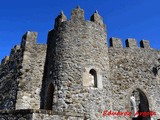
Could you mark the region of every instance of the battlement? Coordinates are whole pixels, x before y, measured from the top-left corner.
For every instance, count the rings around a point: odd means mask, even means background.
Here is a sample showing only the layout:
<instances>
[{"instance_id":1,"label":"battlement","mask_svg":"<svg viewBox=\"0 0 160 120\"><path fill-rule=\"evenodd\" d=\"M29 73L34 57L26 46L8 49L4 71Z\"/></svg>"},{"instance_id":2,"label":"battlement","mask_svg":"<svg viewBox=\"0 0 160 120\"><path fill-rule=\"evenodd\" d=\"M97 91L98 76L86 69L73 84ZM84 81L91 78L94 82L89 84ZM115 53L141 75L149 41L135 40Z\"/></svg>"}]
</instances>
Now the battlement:
<instances>
[{"instance_id":1,"label":"battlement","mask_svg":"<svg viewBox=\"0 0 160 120\"><path fill-rule=\"evenodd\" d=\"M31 46L36 44L36 41L38 33L36 32L31 32L29 31L27 32L23 35L21 44L21 48L25 48L26 45L31 45Z\"/></svg>"},{"instance_id":2,"label":"battlement","mask_svg":"<svg viewBox=\"0 0 160 120\"><path fill-rule=\"evenodd\" d=\"M4 65L8 63L8 61L13 61L15 58L18 51L19 53L20 47L19 45L15 45L14 48L11 49L10 56L6 56L3 60L2 58L1 65Z\"/></svg>"},{"instance_id":3,"label":"battlement","mask_svg":"<svg viewBox=\"0 0 160 120\"><path fill-rule=\"evenodd\" d=\"M101 16L99 15L97 9L94 14L91 16L90 20L99 24L103 26L103 20Z\"/></svg>"},{"instance_id":4,"label":"battlement","mask_svg":"<svg viewBox=\"0 0 160 120\"><path fill-rule=\"evenodd\" d=\"M17 59L19 59L21 52L22 54L24 50L25 51L27 46L29 46L29 50L30 48L34 48L36 49L38 47L44 49L46 49L46 45L41 44L37 44L36 42L38 33L37 32L27 31L22 37L21 45L16 45L11 49L10 54L11 55L7 56L3 59L2 58L1 65L3 65L8 63L8 61L13 62ZM38 46L35 46L36 45Z\"/></svg>"},{"instance_id":5,"label":"battlement","mask_svg":"<svg viewBox=\"0 0 160 120\"><path fill-rule=\"evenodd\" d=\"M122 41L120 38L116 38L112 37L111 39L110 37L110 47L117 48L123 48ZM128 38L125 42L125 46L123 47L132 48L138 48L137 42L136 39L132 38ZM140 48L150 49L150 44L148 40L141 40L140 43Z\"/></svg>"},{"instance_id":6,"label":"battlement","mask_svg":"<svg viewBox=\"0 0 160 120\"><path fill-rule=\"evenodd\" d=\"M55 25L54 26L55 28L59 26L62 22L67 21L67 18L63 12L63 11L60 12L60 16L59 14L55 20Z\"/></svg>"},{"instance_id":7,"label":"battlement","mask_svg":"<svg viewBox=\"0 0 160 120\"><path fill-rule=\"evenodd\" d=\"M114 37L110 38L110 47L107 43L107 34L103 20L97 11L91 16L90 21L86 21L84 15L84 10L78 7L73 9L71 14L71 18L69 21L62 11L55 20L54 29L49 32L47 44L37 44L36 41L38 33L29 31L23 35L21 45L17 45L12 48L9 56L6 56L2 61L0 67L0 97L2 102L0 102L0 118L3 119L11 118L16 119L24 119L21 117L27 118L26 116L31 117L28 119L49 119L47 120L54 119L58 120L65 119L81 120L88 119L115 119L119 118L115 116L102 116L103 110L126 111L132 110L133 106L139 107L138 111L143 109L144 107L146 112L153 110L158 113L160 110L159 105L160 107L160 94L156 94L160 87L159 80L160 80L159 71L159 60L160 52L151 48L148 40L141 40L139 46L135 38L127 38L123 46L122 39ZM132 102L130 98L134 96L137 103L133 105L130 103ZM125 116L125 119L131 119L131 116Z\"/></svg>"},{"instance_id":8,"label":"battlement","mask_svg":"<svg viewBox=\"0 0 160 120\"><path fill-rule=\"evenodd\" d=\"M20 46L19 45L15 45L13 49L12 47L10 54L10 58L13 56L20 50Z\"/></svg>"},{"instance_id":9,"label":"battlement","mask_svg":"<svg viewBox=\"0 0 160 120\"><path fill-rule=\"evenodd\" d=\"M9 56L6 56L6 57L2 59L1 64L6 65L4 64L8 63L9 59Z\"/></svg>"},{"instance_id":10,"label":"battlement","mask_svg":"<svg viewBox=\"0 0 160 120\"><path fill-rule=\"evenodd\" d=\"M112 37L111 39L110 37L110 46L113 47L118 48L122 48L123 47L122 44L122 40L120 38L116 38Z\"/></svg>"},{"instance_id":11,"label":"battlement","mask_svg":"<svg viewBox=\"0 0 160 120\"><path fill-rule=\"evenodd\" d=\"M141 48L150 48L150 44L148 40L141 40L140 43Z\"/></svg>"},{"instance_id":12,"label":"battlement","mask_svg":"<svg viewBox=\"0 0 160 120\"><path fill-rule=\"evenodd\" d=\"M72 10L71 17L71 21L75 22L79 21L83 21L84 19L84 10L79 7L81 6L76 7L78 8Z\"/></svg>"},{"instance_id":13,"label":"battlement","mask_svg":"<svg viewBox=\"0 0 160 120\"><path fill-rule=\"evenodd\" d=\"M78 5L78 7L72 10L71 15L71 19L69 21L73 23L77 24L81 23L85 21L84 12L83 8L82 10ZM95 23L105 28L105 26L103 22L103 18L99 15L98 11L96 10L94 14L92 16L91 14L90 21ZM54 27L56 28L61 25L61 23L65 22L66 21L67 23L67 18L65 14L63 12L64 11L60 12L60 13L55 20L55 24Z\"/></svg>"}]
</instances>

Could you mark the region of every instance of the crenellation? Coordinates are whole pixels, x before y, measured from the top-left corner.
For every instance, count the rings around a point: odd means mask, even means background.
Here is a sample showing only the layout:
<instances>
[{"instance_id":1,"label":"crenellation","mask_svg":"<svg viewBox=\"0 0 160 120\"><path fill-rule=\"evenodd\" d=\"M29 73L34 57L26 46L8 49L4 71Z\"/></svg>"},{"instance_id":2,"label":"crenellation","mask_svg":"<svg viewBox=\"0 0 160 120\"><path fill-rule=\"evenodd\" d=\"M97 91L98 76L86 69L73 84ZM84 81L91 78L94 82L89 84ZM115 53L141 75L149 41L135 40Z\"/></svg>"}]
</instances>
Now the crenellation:
<instances>
[{"instance_id":1,"label":"crenellation","mask_svg":"<svg viewBox=\"0 0 160 120\"><path fill-rule=\"evenodd\" d=\"M160 51L152 49L150 49L149 41L143 39L140 43L140 47L139 49L135 39L129 37L126 41L126 48L123 48L122 39L114 37L110 38L110 47L108 47L107 40L107 35L102 18L97 11L93 14L90 21L84 21L84 10L78 7L72 11L71 20L67 21L67 18L63 12L55 19L55 28L48 33L48 37L47 44L36 44L37 32L28 31L22 38L21 46L16 46L11 50L11 54L3 59L0 66L0 119L8 119L51 120L71 120L123 120L140 119L138 118L132 118L133 116L108 116L103 116L101 115L107 111L123 112L128 111L133 113L136 110L142 112L149 112L149 110L153 110L158 115L151 117L155 120L160 118L160 96L159 92L160 86L160 77L157 73L159 72L158 56L160 55ZM143 119L144 120L150 120L150 116Z\"/></svg>"},{"instance_id":2,"label":"crenellation","mask_svg":"<svg viewBox=\"0 0 160 120\"><path fill-rule=\"evenodd\" d=\"M7 64L9 60L9 56L6 56L6 57L2 59L1 64L2 65L3 63L3 65Z\"/></svg>"},{"instance_id":3,"label":"crenellation","mask_svg":"<svg viewBox=\"0 0 160 120\"><path fill-rule=\"evenodd\" d=\"M33 32L29 31L27 32L23 35L21 44L21 48L25 49L26 45L31 45L32 46L36 44L37 37L38 33L37 32Z\"/></svg>"},{"instance_id":4,"label":"crenellation","mask_svg":"<svg viewBox=\"0 0 160 120\"><path fill-rule=\"evenodd\" d=\"M126 41L126 47L133 48L138 48L136 39L132 38L128 38Z\"/></svg>"},{"instance_id":5,"label":"crenellation","mask_svg":"<svg viewBox=\"0 0 160 120\"><path fill-rule=\"evenodd\" d=\"M74 22L79 22L84 21L84 10L82 9L78 6L77 8L72 10L71 17L71 21Z\"/></svg>"},{"instance_id":6,"label":"crenellation","mask_svg":"<svg viewBox=\"0 0 160 120\"><path fill-rule=\"evenodd\" d=\"M20 45L15 45L14 48L16 51L20 49Z\"/></svg>"},{"instance_id":7,"label":"crenellation","mask_svg":"<svg viewBox=\"0 0 160 120\"><path fill-rule=\"evenodd\" d=\"M20 51L20 46L19 45L15 45L14 48L11 49L10 56L14 56L14 54L16 54L19 49Z\"/></svg>"},{"instance_id":8,"label":"crenellation","mask_svg":"<svg viewBox=\"0 0 160 120\"><path fill-rule=\"evenodd\" d=\"M150 44L148 40L141 40L140 42L140 46L141 48L150 49Z\"/></svg>"},{"instance_id":9,"label":"crenellation","mask_svg":"<svg viewBox=\"0 0 160 120\"><path fill-rule=\"evenodd\" d=\"M19 45L15 45L13 49L12 47L10 54L9 61L12 62L14 61L15 62L19 54L18 52L20 52L20 46Z\"/></svg>"},{"instance_id":10,"label":"crenellation","mask_svg":"<svg viewBox=\"0 0 160 120\"><path fill-rule=\"evenodd\" d=\"M60 15L59 14L55 20L55 24L54 27L56 28L60 25L61 25L62 22L67 21L67 17L65 15L63 11L62 12L61 10Z\"/></svg>"},{"instance_id":11,"label":"crenellation","mask_svg":"<svg viewBox=\"0 0 160 120\"><path fill-rule=\"evenodd\" d=\"M91 16L90 20L96 23L101 25L101 26L105 25L103 23L103 19L102 18L99 14L97 10L96 10L94 14Z\"/></svg>"},{"instance_id":12,"label":"crenellation","mask_svg":"<svg viewBox=\"0 0 160 120\"><path fill-rule=\"evenodd\" d=\"M112 37L111 39L110 37L110 47L117 48L123 48L122 44L122 40L119 38Z\"/></svg>"},{"instance_id":13,"label":"crenellation","mask_svg":"<svg viewBox=\"0 0 160 120\"><path fill-rule=\"evenodd\" d=\"M32 44L27 44L22 52L23 54L22 58L22 62L21 75L22 75L19 80L19 91L17 92L17 96L15 108L18 109L32 109L32 108L36 109L40 109L40 101L39 103L40 97L40 92L43 79L43 76L46 54L47 45L43 44L36 44L30 43ZM33 42L31 41L35 40L37 33L35 32L27 32L27 41ZM30 98L31 95L33 99L34 97L34 101L33 102ZM31 94L34 93L35 91L35 94ZM27 101L26 99L27 97Z\"/></svg>"}]
</instances>

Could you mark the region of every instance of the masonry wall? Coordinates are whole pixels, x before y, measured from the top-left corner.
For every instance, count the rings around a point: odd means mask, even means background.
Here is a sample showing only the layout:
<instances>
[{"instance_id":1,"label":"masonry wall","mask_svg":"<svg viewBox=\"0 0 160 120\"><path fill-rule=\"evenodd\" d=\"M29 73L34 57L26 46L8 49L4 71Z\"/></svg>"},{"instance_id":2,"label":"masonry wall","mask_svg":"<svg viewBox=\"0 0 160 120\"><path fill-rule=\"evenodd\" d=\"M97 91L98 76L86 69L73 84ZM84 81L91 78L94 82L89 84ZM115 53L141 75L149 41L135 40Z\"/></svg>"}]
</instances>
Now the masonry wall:
<instances>
[{"instance_id":1,"label":"masonry wall","mask_svg":"<svg viewBox=\"0 0 160 120\"><path fill-rule=\"evenodd\" d=\"M31 110L16 110L18 111L14 110L6 110L8 111L2 110L4 111L0 111L0 119L3 120L32 120L32 115L33 117L32 112Z\"/></svg>"},{"instance_id":2,"label":"masonry wall","mask_svg":"<svg viewBox=\"0 0 160 120\"><path fill-rule=\"evenodd\" d=\"M2 61L0 67L0 109L15 109L16 99L17 92L18 88L18 83L17 79L19 78L20 74L19 70L22 66L21 65L22 57L21 53L20 46L15 46L11 51L10 56L6 56Z\"/></svg>"},{"instance_id":3,"label":"masonry wall","mask_svg":"<svg viewBox=\"0 0 160 120\"><path fill-rule=\"evenodd\" d=\"M6 110L0 111L0 119L3 120L83 120L85 119L83 115L81 114L73 114L75 115L71 114L73 115L66 113L57 113L52 111L40 110L27 109L25 110Z\"/></svg>"},{"instance_id":4,"label":"masonry wall","mask_svg":"<svg viewBox=\"0 0 160 120\"><path fill-rule=\"evenodd\" d=\"M47 94L48 85L52 84L54 85L53 110L60 111L69 112L83 113L88 114L90 119L95 119L102 118L101 113L105 107L110 108L110 95L111 97L110 89L110 85L108 77L109 76L109 72L108 66L109 68L108 59L108 50L106 40L106 35L105 26L100 22L96 21L94 22L95 19L91 19L94 21L85 21L84 16L83 9L77 8L72 11L72 16L70 21L66 21L62 22L56 26L54 30L49 33L48 44L48 54L47 58L48 64L48 77L46 80L46 96ZM103 83L100 88L96 88L82 85L85 79L83 75L87 70L92 68L96 70L98 74L102 77ZM65 18L63 14L59 19ZM97 17L99 15L96 13Z\"/></svg>"},{"instance_id":5,"label":"masonry wall","mask_svg":"<svg viewBox=\"0 0 160 120\"><path fill-rule=\"evenodd\" d=\"M48 37L47 45L40 44L36 44L37 32L28 32L23 36L21 46L15 46L11 51L10 56L3 59L0 68L0 110L0 118L5 119L40 119L50 119L61 120L65 119L72 120L81 120L85 119L98 120L98 119L105 120L112 120L116 119L121 120L131 119L130 115L121 117L117 116L103 117L101 113L105 110L109 110L117 112L131 111L130 98L133 91L137 89L144 93L149 103L149 109L156 112L157 116L152 117L156 119L160 118L160 93L159 89L160 83L159 62L160 52L151 48L148 41L144 40L140 42L140 49L137 45L136 40L130 38L126 40L126 47L122 46L121 38L111 38L109 49L106 40L106 28L101 17L97 11L92 15L90 21L86 21L84 18L84 11L79 7L78 7L72 11L71 20L68 20L62 11L56 19L54 29L49 32ZM90 86L89 82L90 78L89 76L92 69L96 71L96 86ZM19 109L46 109L44 113L40 110L17 110ZM2 111L4 110L10 110L8 111Z\"/></svg>"},{"instance_id":6,"label":"masonry wall","mask_svg":"<svg viewBox=\"0 0 160 120\"><path fill-rule=\"evenodd\" d=\"M10 56L5 58L2 60L2 64L0 66L0 99L0 109L27 109L32 108L39 109L40 107L40 100L41 88L42 84L45 61L46 56L46 52L47 46L45 45L40 44L36 44L37 33L33 32L28 32L23 36L21 46L15 46L11 51Z\"/></svg>"},{"instance_id":7,"label":"masonry wall","mask_svg":"<svg viewBox=\"0 0 160 120\"><path fill-rule=\"evenodd\" d=\"M42 44L36 44L37 33L35 32L27 32L23 37L23 39L21 45L23 47L22 52L23 50L23 59L22 64L21 75L18 80L19 82L18 88L19 88L17 95L17 101L16 99L17 104L16 105L16 109L40 109L40 105L41 95L40 97L42 86L43 76L44 72L44 68L46 56L46 52L47 46Z\"/></svg>"},{"instance_id":8,"label":"masonry wall","mask_svg":"<svg viewBox=\"0 0 160 120\"><path fill-rule=\"evenodd\" d=\"M127 43L127 47L125 48L122 47L121 40L119 39L112 38L111 41L113 43L111 47L109 49L109 53L110 73L110 79L109 77L112 87L112 102L113 110L116 111L131 111L130 100L130 95L131 97L133 91L137 89L139 89L144 92L149 102L150 111L152 111L156 112L157 116L152 116L158 119L159 118L160 104L159 97L160 99L159 89L160 87L159 76L157 72L155 69L159 64L158 60L159 58L160 52L149 47L149 45L148 41L142 41L140 42L144 44L140 46L142 47L138 49L135 39L128 39L126 43Z\"/></svg>"}]
</instances>

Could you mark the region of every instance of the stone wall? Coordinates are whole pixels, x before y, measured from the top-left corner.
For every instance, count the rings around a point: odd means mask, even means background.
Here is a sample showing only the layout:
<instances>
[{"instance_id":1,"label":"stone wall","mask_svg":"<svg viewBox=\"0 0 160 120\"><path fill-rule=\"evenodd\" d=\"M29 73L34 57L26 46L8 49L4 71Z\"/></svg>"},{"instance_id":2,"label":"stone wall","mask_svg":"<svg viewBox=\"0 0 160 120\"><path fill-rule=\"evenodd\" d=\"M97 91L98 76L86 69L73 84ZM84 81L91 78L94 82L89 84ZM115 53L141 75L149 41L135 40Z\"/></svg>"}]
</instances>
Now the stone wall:
<instances>
[{"instance_id":1,"label":"stone wall","mask_svg":"<svg viewBox=\"0 0 160 120\"><path fill-rule=\"evenodd\" d=\"M160 105L159 96L160 98L159 90L160 86L159 77L157 73L154 73L157 71L154 71L155 67L159 65L158 58L159 60L160 51L155 50L149 47L149 42L147 41L141 41L141 48L138 48L137 43L136 45L136 40L132 39L127 39L126 44L127 48L123 48L119 38L113 38L110 40L113 44L109 49L109 53L110 73L110 80L112 88L112 102L113 110L116 111L131 111L130 102L130 97L133 91L137 89L139 89L144 92L149 102L149 104L150 110L155 111L157 114L157 118L159 118L160 116L158 116L160 109ZM116 45L116 41L118 45Z\"/></svg>"},{"instance_id":2,"label":"stone wall","mask_svg":"<svg viewBox=\"0 0 160 120\"><path fill-rule=\"evenodd\" d=\"M2 110L4 111L0 111L0 119L3 120L32 120L32 115L33 117L32 112L31 110L6 110L8 111Z\"/></svg>"},{"instance_id":3,"label":"stone wall","mask_svg":"<svg viewBox=\"0 0 160 120\"><path fill-rule=\"evenodd\" d=\"M36 45L36 41L37 33L33 32L28 32L23 36L21 46L15 46L11 51L10 56L3 59L1 64L0 67L0 99L1 97L0 105L0 109L20 109L35 108L39 109L40 107L40 96L44 69L47 45L37 44Z\"/></svg>"},{"instance_id":4,"label":"stone wall","mask_svg":"<svg viewBox=\"0 0 160 120\"><path fill-rule=\"evenodd\" d=\"M39 110L28 109L24 110L12 110L0 111L0 119L3 120L82 120L86 119L84 117L84 115L80 114L75 114L73 115L65 113L57 113L53 111Z\"/></svg>"},{"instance_id":5,"label":"stone wall","mask_svg":"<svg viewBox=\"0 0 160 120\"><path fill-rule=\"evenodd\" d=\"M36 44L37 33L35 32L27 32L23 37L22 43L21 44L23 52L23 59L22 64L21 75L18 80L19 82L18 88L19 88L17 95L17 101L16 99L17 104L16 105L16 109L32 109L32 108L36 109L40 109L40 97L42 86L43 76L44 72L44 68L46 56L46 52L47 46L42 44Z\"/></svg>"},{"instance_id":6,"label":"stone wall","mask_svg":"<svg viewBox=\"0 0 160 120\"><path fill-rule=\"evenodd\" d=\"M49 32L48 37L47 45L40 44L36 44L37 32L28 32L23 36L21 46L15 46L11 51L10 56L3 59L0 68L0 110L10 110L8 111L0 111L0 119L36 119L41 120L45 119L66 120L115 120L130 120L131 116L102 116L102 112L105 110L118 111L122 112L131 111L130 98L134 91L137 90L146 97L141 101L149 105L147 109L156 112L157 116L153 116L154 120L160 118L160 90L159 92L160 84L159 61L160 51L150 48L149 41L143 39L140 43L140 48L138 47L135 39L129 38L126 41L126 47L123 47L121 39L117 38L110 38L110 46L109 48L106 42L106 27L103 23L102 17L98 14L97 10L91 17L90 21L84 20L84 11L79 7L78 7L72 11L71 20L67 20L67 18L62 11L55 21L54 29ZM47 109L45 110L26 110L28 109ZM93 83L89 83L91 79ZM25 110L17 110L19 109L27 109Z\"/></svg>"},{"instance_id":7,"label":"stone wall","mask_svg":"<svg viewBox=\"0 0 160 120\"><path fill-rule=\"evenodd\" d=\"M17 79L19 78L20 74L19 69L21 69L22 54L21 53L20 46L15 46L11 51L10 56L5 57L2 61L0 67L0 109L15 109L16 99L17 92L18 88L18 83Z\"/></svg>"},{"instance_id":8,"label":"stone wall","mask_svg":"<svg viewBox=\"0 0 160 120\"><path fill-rule=\"evenodd\" d=\"M48 37L47 68L47 75L45 83L46 85L46 99L47 97L47 92L49 84L53 84L54 88L53 105L53 109L57 111L83 113L89 114L91 119L97 119L102 118L101 114L105 107L110 108L111 87L109 81L109 76L108 49L106 41L106 35L105 26L102 22L101 18L97 12L93 15L91 21L84 21L84 13L82 9L76 8L72 13L71 20L61 22L57 27L57 20L55 23L55 29L50 32ZM83 73L85 73L88 68L97 70L97 73L102 77L103 87L101 84L100 88L94 87L84 86L83 83L84 80ZM59 16L57 17L61 20L65 15L61 13L61 17ZM95 21L97 16L99 21Z\"/></svg>"}]
</instances>

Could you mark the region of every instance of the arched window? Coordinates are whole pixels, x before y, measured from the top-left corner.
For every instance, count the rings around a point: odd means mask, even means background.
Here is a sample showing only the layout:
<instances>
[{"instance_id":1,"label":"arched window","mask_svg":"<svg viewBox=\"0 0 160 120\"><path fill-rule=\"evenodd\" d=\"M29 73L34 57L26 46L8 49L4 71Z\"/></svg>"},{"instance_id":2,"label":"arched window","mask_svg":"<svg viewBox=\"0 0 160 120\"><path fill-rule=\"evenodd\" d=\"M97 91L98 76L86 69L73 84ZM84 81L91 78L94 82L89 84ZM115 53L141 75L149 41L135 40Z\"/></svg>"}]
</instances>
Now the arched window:
<instances>
[{"instance_id":1,"label":"arched window","mask_svg":"<svg viewBox=\"0 0 160 120\"><path fill-rule=\"evenodd\" d=\"M95 88L103 89L102 78L102 74L100 69L96 67L90 66L92 67L86 67L84 70L83 75L82 79L83 77L83 86L85 87L92 88L90 89Z\"/></svg>"},{"instance_id":2,"label":"arched window","mask_svg":"<svg viewBox=\"0 0 160 120\"><path fill-rule=\"evenodd\" d=\"M92 68L89 72L89 80L90 84L89 82L90 85L89 86L93 87L97 87L97 72L93 69Z\"/></svg>"},{"instance_id":3,"label":"arched window","mask_svg":"<svg viewBox=\"0 0 160 120\"><path fill-rule=\"evenodd\" d=\"M53 100L54 88L52 83L51 83L48 88L47 93L46 99L45 108L47 110L52 110Z\"/></svg>"}]
</instances>

